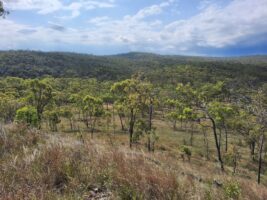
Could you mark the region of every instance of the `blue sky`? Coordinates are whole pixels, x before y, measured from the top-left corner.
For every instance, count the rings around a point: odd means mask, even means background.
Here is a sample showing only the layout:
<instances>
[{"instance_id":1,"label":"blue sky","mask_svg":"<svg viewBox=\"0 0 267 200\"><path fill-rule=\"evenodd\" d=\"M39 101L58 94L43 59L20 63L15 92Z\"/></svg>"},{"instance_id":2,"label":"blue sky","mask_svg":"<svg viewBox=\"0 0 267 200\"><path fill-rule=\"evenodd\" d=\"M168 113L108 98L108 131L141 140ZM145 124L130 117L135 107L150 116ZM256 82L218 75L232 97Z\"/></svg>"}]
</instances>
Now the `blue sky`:
<instances>
[{"instance_id":1,"label":"blue sky","mask_svg":"<svg viewBox=\"0 0 267 200\"><path fill-rule=\"evenodd\" d=\"M221 56L230 56L254 54L267 54L267 0L78 0L74 1L68 0L4 0L4 6L12 13L4 19L0 19L0 50L17 49L23 49L49 51L66 51L87 53L101 55L122 53L134 51L150 52L164 54L198 55Z\"/></svg>"}]
</instances>

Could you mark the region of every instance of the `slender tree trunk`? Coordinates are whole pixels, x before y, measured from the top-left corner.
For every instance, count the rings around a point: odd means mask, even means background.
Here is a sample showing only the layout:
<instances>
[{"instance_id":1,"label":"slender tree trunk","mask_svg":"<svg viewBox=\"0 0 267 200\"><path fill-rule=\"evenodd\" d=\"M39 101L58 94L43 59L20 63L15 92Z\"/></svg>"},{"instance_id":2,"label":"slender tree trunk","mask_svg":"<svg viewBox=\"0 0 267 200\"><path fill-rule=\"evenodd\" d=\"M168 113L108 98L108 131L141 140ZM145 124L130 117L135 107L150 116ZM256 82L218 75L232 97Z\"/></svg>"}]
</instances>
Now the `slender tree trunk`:
<instances>
[{"instance_id":1,"label":"slender tree trunk","mask_svg":"<svg viewBox=\"0 0 267 200\"><path fill-rule=\"evenodd\" d=\"M92 119L90 120L92 120L91 123L91 137L93 140L94 130L95 130L96 118Z\"/></svg>"},{"instance_id":2,"label":"slender tree trunk","mask_svg":"<svg viewBox=\"0 0 267 200\"><path fill-rule=\"evenodd\" d=\"M121 126L121 130L124 131L125 129L123 122L122 115L123 114L118 114L119 116Z\"/></svg>"},{"instance_id":3,"label":"slender tree trunk","mask_svg":"<svg viewBox=\"0 0 267 200\"><path fill-rule=\"evenodd\" d=\"M209 145L207 137L207 133L204 126L203 128L202 126L202 130L204 137L204 143L206 151L206 157L208 161L209 159Z\"/></svg>"},{"instance_id":4,"label":"slender tree trunk","mask_svg":"<svg viewBox=\"0 0 267 200\"><path fill-rule=\"evenodd\" d=\"M71 131L73 131L73 123L71 118L69 119L70 127Z\"/></svg>"},{"instance_id":5,"label":"slender tree trunk","mask_svg":"<svg viewBox=\"0 0 267 200\"><path fill-rule=\"evenodd\" d=\"M254 141L252 141L250 146L251 150L251 156L253 161L255 161L255 150L256 142Z\"/></svg>"},{"instance_id":6,"label":"slender tree trunk","mask_svg":"<svg viewBox=\"0 0 267 200\"><path fill-rule=\"evenodd\" d=\"M237 173L236 172L237 164L237 155L235 155L234 158L234 163L233 170L233 174Z\"/></svg>"},{"instance_id":7,"label":"slender tree trunk","mask_svg":"<svg viewBox=\"0 0 267 200\"><path fill-rule=\"evenodd\" d=\"M41 112L37 110L38 126L39 131L40 130L42 126L42 123L41 125L42 121L42 113Z\"/></svg>"},{"instance_id":8,"label":"slender tree trunk","mask_svg":"<svg viewBox=\"0 0 267 200\"><path fill-rule=\"evenodd\" d=\"M228 132L227 127L228 126L224 125L225 135L225 152L229 151L228 150Z\"/></svg>"},{"instance_id":9,"label":"slender tree trunk","mask_svg":"<svg viewBox=\"0 0 267 200\"><path fill-rule=\"evenodd\" d=\"M115 136L115 118L114 105L112 105L112 112L113 126L113 133Z\"/></svg>"},{"instance_id":10,"label":"slender tree trunk","mask_svg":"<svg viewBox=\"0 0 267 200\"><path fill-rule=\"evenodd\" d=\"M149 127L148 132L148 139L147 146L149 153L151 150L151 140L150 135L151 137L152 123L153 109L153 105L151 101L150 103L149 110L149 125L148 129Z\"/></svg>"},{"instance_id":11,"label":"slender tree trunk","mask_svg":"<svg viewBox=\"0 0 267 200\"><path fill-rule=\"evenodd\" d=\"M222 131L220 127L219 130L219 137L218 142L219 140L219 146L221 150L221 146L222 142L221 143L222 139Z\"/></svg>"},{"instance_id":12,"label":"slender tree trunk","mask_svg":"<svg viewBox=\"0 0 267 200\"><path fill-rule=\"evenodd\" d=\"M190 145L193 146L193 142L194 132L194 124L192 121L191 128L191 132L190 141Z\"/></svg>"},{"instance_id":13,"label":"slender tree trunk","mask_svg":"<svg viewBox=\"0 0 267 200\"><path fill-rule=\"evenodd\" d=\"M260 143L259 156L258 171L258 184L260 184L261 180L261 175L262 161L262 157L264 142L264 136L263 133L260 137Z\"/></svg>"},{"instance_id":14,"label":"slender tree trunk","mask_svg":"<svg viewBox=\"0 0 267 200\"><path fill-rule=\"evenodd\" d=\"M218 139L217 130L216 124L213 118L211 117L209 117L210 121L211 119L213 131L215 140L216 147L218 156L218 160L219 160L221 166L221 170L224 171L224 165L221 154L220 147Z\"/></svg>"},{"instance_id":15,"label":"slender tree trunk","mask_svg":"<svg viewBox=\"0 0 267 200\"><path fill-rule=\"evenodd\" d=\"M176 127L177 122L178 121L174 120L173 125L173 129L174 131L177 130L177 125Z\"/></svg>"},{"instance_id":16,"label":"slender tree trunk","mask_svg":"<svg viewBox=\"0 0 267 200\"><path fill-rule=\"evenodd\" d=\"M133 138L134 126L135 120L134 111L132 108L130 112L130 116L129 131L129 144L130 148L132 148Z\"/></svg>"}]
</instances>

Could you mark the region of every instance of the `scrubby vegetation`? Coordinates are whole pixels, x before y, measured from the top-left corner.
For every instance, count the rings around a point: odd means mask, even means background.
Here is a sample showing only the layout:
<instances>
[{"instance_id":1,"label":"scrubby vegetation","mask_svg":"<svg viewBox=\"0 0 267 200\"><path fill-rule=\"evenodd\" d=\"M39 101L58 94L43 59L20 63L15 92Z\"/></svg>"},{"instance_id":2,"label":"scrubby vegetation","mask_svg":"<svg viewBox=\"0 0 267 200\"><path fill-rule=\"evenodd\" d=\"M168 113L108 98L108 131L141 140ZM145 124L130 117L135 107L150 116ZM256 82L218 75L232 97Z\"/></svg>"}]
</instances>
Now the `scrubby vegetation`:
<instances>
[{"instance_id":1,"label":"scrubby vegetation","mask_svg":"<svg viewBox=\"0 0 267 200\"><path fill-rule=\"evenodd\" d=\"M24 58L17 58L23 55L35 55L31 57L25 57L30 67L27 73L18 70L16 77L4 77L0 79L0 199L158 199L267 199L266 157L267 101L266 69L263 63L245 64L235 61L215 61L211 59L184 60L191 65L175 65L177 57L158 57L154 55L131 54L101 58L104 68L91 67L89 71L80 62L75 63L84 71L78 72L79 67L67 75L65 70L73 69L74 55L80 58L86 66L90 56L83 55L48 53L49 60L45 53L33 52L3 52L0 60L2 75L10 75L10 70L18 63L9 63L11 67L6 66L7 60L24 62ZM57 62L52 70L58 70L59 74L43 73L47 66L52 67L49 58ZM136 67L130 65L124 69L122 59L127 63L135 63ZM116 68L107 66L111 62L120 63ZM19 55L13 60L6 55ZM43 76L38 78L17 78L20 77L33 77L37 75ZM32 69L41 70L40 74L35 74ZM166 62L163 67L160 63L162 59ZM66 58L71 62L61 61ZM114 72L106 71L106 67ZM93 75L91 70L98 72ZM57 69L61 66L63 71ZM166 64L168 59L171 64ZM114 74L120 70L120 74ZM77 77L83 74L83 78Z\"/></svg>"}]
</instances>

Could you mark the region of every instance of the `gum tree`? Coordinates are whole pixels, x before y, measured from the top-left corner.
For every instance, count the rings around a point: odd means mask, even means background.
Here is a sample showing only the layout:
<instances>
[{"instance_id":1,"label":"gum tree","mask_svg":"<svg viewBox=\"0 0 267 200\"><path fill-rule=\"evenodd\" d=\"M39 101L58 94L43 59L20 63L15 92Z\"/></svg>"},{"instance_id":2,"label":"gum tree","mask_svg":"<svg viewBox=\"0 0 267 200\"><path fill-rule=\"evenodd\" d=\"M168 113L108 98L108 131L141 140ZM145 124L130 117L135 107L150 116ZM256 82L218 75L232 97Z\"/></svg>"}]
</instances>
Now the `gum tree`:
<instances>
[{"instance_id":1,"label":"gum tree","mask_svg":"<svg viewBox=\"0 0 267 200\"><path fill-rule=\"evenodd\" d=\"M43 115L44 110L47 105L52 102L52 87L43 80L38 80L36 79L29 82L30 92L30 96L29 94L28 99L31 105L35 107L37 111L37 113L39 124L39 130L41 127L41 123Z\"/></svg>"}]
</instances>

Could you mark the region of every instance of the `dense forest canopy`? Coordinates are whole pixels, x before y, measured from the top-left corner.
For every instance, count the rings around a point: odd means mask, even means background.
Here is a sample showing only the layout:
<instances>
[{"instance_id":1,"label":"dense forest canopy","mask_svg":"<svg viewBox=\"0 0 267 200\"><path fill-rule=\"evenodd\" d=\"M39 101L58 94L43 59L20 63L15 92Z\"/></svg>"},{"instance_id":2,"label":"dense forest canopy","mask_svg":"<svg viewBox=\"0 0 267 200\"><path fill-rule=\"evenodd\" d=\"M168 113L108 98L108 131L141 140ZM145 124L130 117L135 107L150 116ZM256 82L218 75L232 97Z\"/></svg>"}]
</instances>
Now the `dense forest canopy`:
<instances>
[{"instance_id":1,"label":"dense forest canopy","mask_svg":"<svg viewBox=\"0 0 267 200\"><path fill-rule=\"evenodd\" d=\"M212 76L234 77L249 76L248 79L255 79L256 82L267 81L267 60L266 56L257 56L234 58L218 58L200 57L178 56L168 56L145 53L132 53L110 56L96 56L92 55L71 53L53 52L21 51L0 51L0 76L4 77L9 76L13 76L27 78L42 77L48 75L55 77L83 77L96 78L99 80L120 80L131 77L134 73L141 73L150 74L152 76L162 75L162 71L170 71L181 70L189 66L194 71L205 71Z\"/></svg>"}]
</instances>

